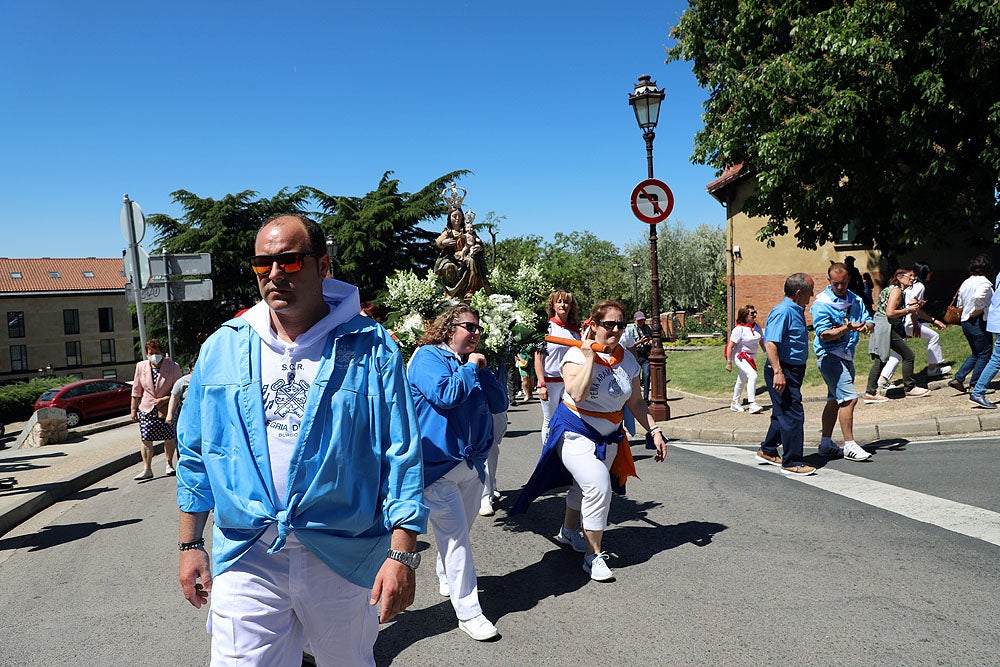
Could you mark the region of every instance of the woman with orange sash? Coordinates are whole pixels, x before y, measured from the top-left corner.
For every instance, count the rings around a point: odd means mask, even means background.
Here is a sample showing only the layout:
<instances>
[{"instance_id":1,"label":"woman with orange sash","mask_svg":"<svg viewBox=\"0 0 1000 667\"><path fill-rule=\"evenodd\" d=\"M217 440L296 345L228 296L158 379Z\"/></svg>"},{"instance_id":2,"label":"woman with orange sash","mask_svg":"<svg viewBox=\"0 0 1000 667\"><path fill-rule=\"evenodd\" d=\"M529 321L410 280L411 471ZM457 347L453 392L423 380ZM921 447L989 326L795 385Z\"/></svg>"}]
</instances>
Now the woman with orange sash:
<instances>
[{"instance_id":1,"label":"woman with orange sash","mask_svg":"<svg viewBox=\"0 0 1000 667\"><path fill-rule=\"evenodd\" d=\"M566 385L562 401L550 420L548 437L536 469L512 509L512 513L523 512L534 498L552 488L568 484L564 522L554 539L584 554L583 568L593 580L606 581L614 579L601 545L610 507L613 475L622 487L628 476L637 476L623 425L624 408L626 404L639 424L646 428L656 449L655 461L662 461L666 454L666 440L650 414L641 394L638 361L618 343L625 327L624 306L616 301L602 301L595 306L579 347L567 347L560 371ZM608 352L594 352L593 343L600 343Z\"/></svg>"},{"instance_id":2,"label":"woman with orange sash","mask_svg":"<svg viewBox=\"0 0 1000 667\"><path fill-rule=\"evenodd\" d=\"M568 348L558 344L548 343L543 351L536 352L534 361L537 381L538 395L542 410L542 423L541 434L543 445L547 438L549 420L561 401L564 386L561 371L562 360ZM581 336L579 324L579 306L572 292L554 291L548 299L547 308L549 319L547 331L548 335L579 340Z\"/></svg>"}]
</instances>

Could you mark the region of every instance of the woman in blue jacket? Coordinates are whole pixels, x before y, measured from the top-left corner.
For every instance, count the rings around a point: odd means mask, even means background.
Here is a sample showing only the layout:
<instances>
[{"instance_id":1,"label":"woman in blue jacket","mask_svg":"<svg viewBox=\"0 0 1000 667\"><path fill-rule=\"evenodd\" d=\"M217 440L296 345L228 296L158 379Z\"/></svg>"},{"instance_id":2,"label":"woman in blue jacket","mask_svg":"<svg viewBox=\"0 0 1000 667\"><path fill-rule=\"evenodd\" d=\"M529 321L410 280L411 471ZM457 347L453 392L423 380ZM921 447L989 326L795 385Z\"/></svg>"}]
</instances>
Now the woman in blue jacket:
<instances>
[{"instance_id":1,"label":"woman in blue jacket","mask_svg":"<svg viewBox=\"0 0 1000 667\"><path fill-rule=\"evenodd\" d=\"M447 308L426 330L409 364L408 376L420 431L424 468L424 495L438 550L436 565L440 593L450 597L462 630L474 639L482 641L499 636L495 626L483 615L478 598L476 573L472 555L469 531L479 509L485 478L485 463L493 442L493 414L507 410L506 392L486 366L486 358L475 350L482 334L477 311L462 304Z\"/></svg>"}]
</instances>

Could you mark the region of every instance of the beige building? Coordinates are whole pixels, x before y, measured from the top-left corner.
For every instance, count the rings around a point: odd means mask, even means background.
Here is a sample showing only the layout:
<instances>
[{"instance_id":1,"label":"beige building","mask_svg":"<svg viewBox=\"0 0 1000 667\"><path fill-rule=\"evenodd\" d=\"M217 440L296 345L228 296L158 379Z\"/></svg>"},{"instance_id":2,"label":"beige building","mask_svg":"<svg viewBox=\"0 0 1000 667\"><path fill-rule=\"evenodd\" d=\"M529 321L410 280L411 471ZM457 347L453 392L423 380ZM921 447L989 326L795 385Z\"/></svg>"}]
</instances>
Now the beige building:
<instances>
[{"instance_id":1,"label":"beige building","mask_svg":"<svg viewBox=\"0 0 1000 667\"><path fill-rule=\"evenodd\" d=\"M5 315L7 327L0 329L0 383L4 384L44 376L132 380L136 359L133 319L126 302L122 259L118 258L42 258L22 259L0 258L0 314Z\"/></svg>"},{"instance_id":2,"label":"beige building","mask_svg":"<svg viewBox=\"0 0 1000 667\"><path fill-rule=\"evenodd\" d=\"M800 249L792 232L774 239L773 248L757 240L758 230L768 222L763 218L752 218L742 212L744 202L753 192L754 180L740 165L726 170L722 176L707 185L707 192L725 206L728 259L727 265L729 325L733 326L736 311L745 304L754 304L760 313L758 320L763 324L769 311L782 299L785 278L792 273L804 272L812 276L818 293L828 285L827 270L831 262L843 262L849 256L855 257L855 265L862 274L870 273L874 284L874 297L890 276L883 275L886 268L881 253L868 246L854 243L852 225L846 224L838 242L825 244L814 250ZM966 277L965 268L972 255L988 249L917 247L899 257L899 263L904 266L914 261L924 261L932 267L935 278L927 283L928 307L943 311L942 303L950 298L961 281Z\"/></svg>"}]
</instances>

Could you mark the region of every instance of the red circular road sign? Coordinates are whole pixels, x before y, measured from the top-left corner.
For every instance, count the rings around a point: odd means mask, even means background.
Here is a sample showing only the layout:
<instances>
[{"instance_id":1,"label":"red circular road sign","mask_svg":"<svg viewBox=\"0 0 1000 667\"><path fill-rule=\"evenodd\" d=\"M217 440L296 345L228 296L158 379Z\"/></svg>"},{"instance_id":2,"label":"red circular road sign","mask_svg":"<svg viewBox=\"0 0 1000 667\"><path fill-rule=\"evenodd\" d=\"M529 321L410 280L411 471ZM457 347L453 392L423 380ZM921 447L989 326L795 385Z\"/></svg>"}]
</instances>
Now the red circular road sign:
<instances>
[{"instance_id":1,"label":"red circular road sign","mask_svg":"<svg viewBox=\"0 0 1000 667\"><path fill-rule=\"evenodd\" d=\"M650 224L656 224L665 220L672 211L674 204L674 197L668 186L661 181L654 179L648 179L639 183L634 189L631 196L631 207L634 214L640 221Z\"/></svg>"}]
</instances>

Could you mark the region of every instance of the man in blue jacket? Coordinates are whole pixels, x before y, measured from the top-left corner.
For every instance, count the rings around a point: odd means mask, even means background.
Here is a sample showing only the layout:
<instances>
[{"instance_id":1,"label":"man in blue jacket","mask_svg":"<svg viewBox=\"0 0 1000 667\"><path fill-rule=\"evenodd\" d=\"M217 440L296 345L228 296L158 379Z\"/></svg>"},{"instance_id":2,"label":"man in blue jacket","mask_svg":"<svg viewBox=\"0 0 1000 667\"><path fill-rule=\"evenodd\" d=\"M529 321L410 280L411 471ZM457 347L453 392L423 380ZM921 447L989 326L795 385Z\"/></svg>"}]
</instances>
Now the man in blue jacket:
<instances>
[{"instance_id":1,"label":"man in blue jacket","mask_svg":"<svg viewBox=\"0 0 1000 667\"><path fill-rule=\"evenodd\" d=\"M330 265L322 229L306 217L287 215L271 219L259 230L251 263L263 301L215 331L201 349L179 424L178 502L180 509L180 580L185 597L197 608L213 596L207 629L212 633L212 665L298 665L306 644L319 664L374 665L373 648L380 620L386 622L414 602L417 535L426 529L420 439L400 353L386 330L360 314L358 288L326 277ZM211 566L202 535L210 511L214 511Z\"/></svg>"},{"instance_id":2,"label":"man in blue jacket","mask_svg":"<svg viewBox=\"0 0 1000 667\"><path fill-rule=\"evenodd\" d=\"M815 299L810 309L815 335L813 346L818 367L828 389L827 401L822 417L822 429L819 453L827 457L841 457L853 461L866 461L872 456L854 441L853 428L853 414L859 398L854 388L855 373L854 354L861 330L870 333L874 328L874 323L861 297L849 290L850 273L845 263L831 263L828 269L829 286ZM838 419L844 439L843 449L831 440L834 426Z\"/></svg>"}]
</instances>

